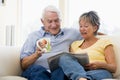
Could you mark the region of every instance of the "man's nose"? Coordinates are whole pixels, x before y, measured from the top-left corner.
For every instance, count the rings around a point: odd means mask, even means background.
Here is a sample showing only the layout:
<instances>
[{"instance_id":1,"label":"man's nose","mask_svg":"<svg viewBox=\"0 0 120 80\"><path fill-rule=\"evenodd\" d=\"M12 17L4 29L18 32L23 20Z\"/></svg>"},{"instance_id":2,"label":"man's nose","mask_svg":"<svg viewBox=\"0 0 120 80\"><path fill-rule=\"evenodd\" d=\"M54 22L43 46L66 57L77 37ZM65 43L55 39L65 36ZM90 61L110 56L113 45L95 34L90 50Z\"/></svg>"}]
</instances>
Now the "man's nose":
<instances>
[{"instance_id":1,"label":"man's nose","mask_svg":"<svg viewBox=\"0 0 120 80\"><path fill-rule=\"evenodd\" d=\"M56 22L53 21L51 24L52 27L56 27Z\"/></svg>"}]
</instances>

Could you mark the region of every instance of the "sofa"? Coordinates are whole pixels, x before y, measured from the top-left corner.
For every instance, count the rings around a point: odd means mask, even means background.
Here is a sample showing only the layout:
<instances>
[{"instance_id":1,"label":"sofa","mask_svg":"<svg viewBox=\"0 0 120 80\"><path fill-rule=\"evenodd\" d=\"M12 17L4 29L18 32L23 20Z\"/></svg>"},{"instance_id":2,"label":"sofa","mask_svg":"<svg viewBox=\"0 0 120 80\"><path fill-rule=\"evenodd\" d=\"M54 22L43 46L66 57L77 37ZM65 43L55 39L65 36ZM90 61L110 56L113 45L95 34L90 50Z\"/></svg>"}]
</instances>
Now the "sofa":
<instances>
[{"instance_id":1,"label":"sofa","mask_svg":"<svg viewBox=\"0 0 120 80\"><path fill-rule=\"evenodd\" d=\"M20 47L12 46L0 46L0 80L27 80L27 79L20 76L20 75L22 71L20 64L20 49L21 49ZM106 35L101 35L103 36L99 36L97 37L104 38L110 38L114 45L114 48L116 57L117 65L117 69L116 73L113 74L115 79L118 80L116 79L120 79L120 57L119 59L120 55L120 35L114 35L110 36Z\"/></svg>"},{"instance_id":2,"label":"sofa","mask_svg":"<svg viewBox=\"0 0 120 80\"><path fill-rule=\"evenodd\" d=\"M20 75L22 71L20 64L20 47L10 46L0 46L0 80L28 80L22 77L20 77Z\"/></svg>"}]
</instances>

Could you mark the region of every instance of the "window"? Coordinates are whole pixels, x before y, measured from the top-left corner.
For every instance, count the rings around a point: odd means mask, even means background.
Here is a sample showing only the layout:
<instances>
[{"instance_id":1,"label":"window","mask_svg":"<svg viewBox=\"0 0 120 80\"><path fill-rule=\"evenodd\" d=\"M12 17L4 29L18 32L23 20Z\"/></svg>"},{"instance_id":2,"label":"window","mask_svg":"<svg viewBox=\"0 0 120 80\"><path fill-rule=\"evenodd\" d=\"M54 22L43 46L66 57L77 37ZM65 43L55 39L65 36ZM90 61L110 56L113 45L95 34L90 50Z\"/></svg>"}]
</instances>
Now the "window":
<instances>
[{"instance_id":1,"label":"window","mask_svg":"<svg viewBox=\"0 0 120 80\"><path fill-rule=\"evenodd\" d=\"M35 0L37 1L31 0L21 0L21 4L20 15L21 13L20 22L20 35L21 35L19 39L20 39L20 45L22 45L26 39L28 35L28 34L34 31L39 29L42 24L40 20L42 10L45 6L49 5L53 5L62 10L62 27L73 27L78 29L79 27L78 21L79 17L82 13L87 12L91 10L93 10L97 12L100 17L101 24L100 29L99 31L110 35L115 34L119 34L120 26L119 28L120 22L119 23L120 19L119 13L120 15L120 9L117 8L120 7L119 2L119 0L87 0Z\"/></svg>"},{"instance_id":2,"label":"window","mask_svg":"<svg viewBox=\"0 0 120 80\"><path fill-rule=\"evenodd\" d=\"M114 34L118 34L120 30L120 18L119 13L120 15L120 9L117 7L120 7L119 2L119 0L66 0L66 7L65 5L66 11L65 9L66 13L66 17L67 16L65 20L65 26L71 27L75 27L78 28L78 22L77 22L79 17L82 13L87 12L91 10L93 10L97 12L100 17L101 21L100 32L106 33L110 35L112 35L114 32Z\"/></svg>"}]
</instances>

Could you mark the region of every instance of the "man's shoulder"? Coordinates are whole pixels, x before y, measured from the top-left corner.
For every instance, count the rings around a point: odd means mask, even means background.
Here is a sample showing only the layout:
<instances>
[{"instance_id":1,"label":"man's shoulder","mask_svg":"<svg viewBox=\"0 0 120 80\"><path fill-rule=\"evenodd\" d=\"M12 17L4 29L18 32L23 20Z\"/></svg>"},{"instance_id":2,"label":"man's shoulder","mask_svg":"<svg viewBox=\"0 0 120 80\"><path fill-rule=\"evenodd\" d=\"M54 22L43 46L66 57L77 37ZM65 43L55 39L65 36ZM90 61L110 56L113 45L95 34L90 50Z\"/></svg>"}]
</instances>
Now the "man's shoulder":
<instances>
[{"instance_id":1,"label":"man's shoulder","mask_svg":"<svg viewBox=\"0 0 120 80\"><path fill-rule=\"evenodd\" d=\"M77 39L81 39L81 37L80 33L78 29L70 28L63 28L64 34L65 35L70 38L76 40Z\"/></svg>"},{"instance_id":2,"label":"man's shoulder","mask_svg":"<svg viewBox=\"0 0 120 80\"><path fill-rule=\"evenodd\" d=\"M30 33L29 36L31 36L39 34L39 31L34 31Z\"/></svg>"},{"instance_id":3,"label":"man's shoulder","mask_svg":"<svg viewBox=\"0 0 120 80\"><path fill-rule=\"evenodd\" d=\"M29 35L39 35L44 33L44 31L42 25L39 30L36 30L30 33Z\"/></svg>"},{"instance_id":4,"label":"man's shoulder","mask_svg":"<svg viewBox=\"0 0 120 80\"><path fill-rule=\"evenodd\" d=\"M77 33L79 33L79 30L78 30L74 28L63 28L61 29L65 32Z\"/></svg>"},{"instance_id":5,"label":"man's shoulder","mask_svg":"<svg viewBox=\"0 0 120 80\"><path fill-rule=\"evenodd\" d=\"M40 30L35 30L37 31L34 31L30 33L29 32L28 38L31 38L34 39L32 38L36 39L40 37L42 37L42 32L41 34Z\"/></svg>"}]
</instances>

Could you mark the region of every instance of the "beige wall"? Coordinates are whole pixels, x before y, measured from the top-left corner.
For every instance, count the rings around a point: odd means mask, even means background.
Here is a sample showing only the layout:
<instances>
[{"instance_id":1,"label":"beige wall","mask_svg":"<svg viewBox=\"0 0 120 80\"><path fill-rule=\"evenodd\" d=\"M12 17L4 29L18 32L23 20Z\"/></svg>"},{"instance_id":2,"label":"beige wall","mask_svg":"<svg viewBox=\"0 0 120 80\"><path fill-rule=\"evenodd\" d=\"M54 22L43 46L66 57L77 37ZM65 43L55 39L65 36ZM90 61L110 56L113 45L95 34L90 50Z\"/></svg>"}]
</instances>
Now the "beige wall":
<instances>
[{"instance_id":1,"label":"beige wall","mask_svg":"<svg viewBox=\"0 0 120 80\"><path fill-rule=\"evenodd\" d=\"M5 45L6 43L6 31L5 33L6 29L6 26L15 26L15 33L14 31L15 35L19 33L17 33L18 25L18 6L19 8L18 1L20 0L5 0L5 4L1 6L0 7L0 38L1 36L0 41L0 45Z\"/></svg>"},{"instance_id":2,"label":"beige wall","mask_svg":"<svg viewBox=\"0 0 120 80\"><path fill-rule=\"evenodd\" d=\"M5 38L4 34L5 36L5 30L4 32L5 29L4 28L5 24L4 26L5 21L4 17L5 9L4 11L5 7L2 6L4 5L0 6L0 45L1 45L5 44L4 40L5 42Z\"/></svg>"}]
</instances>

